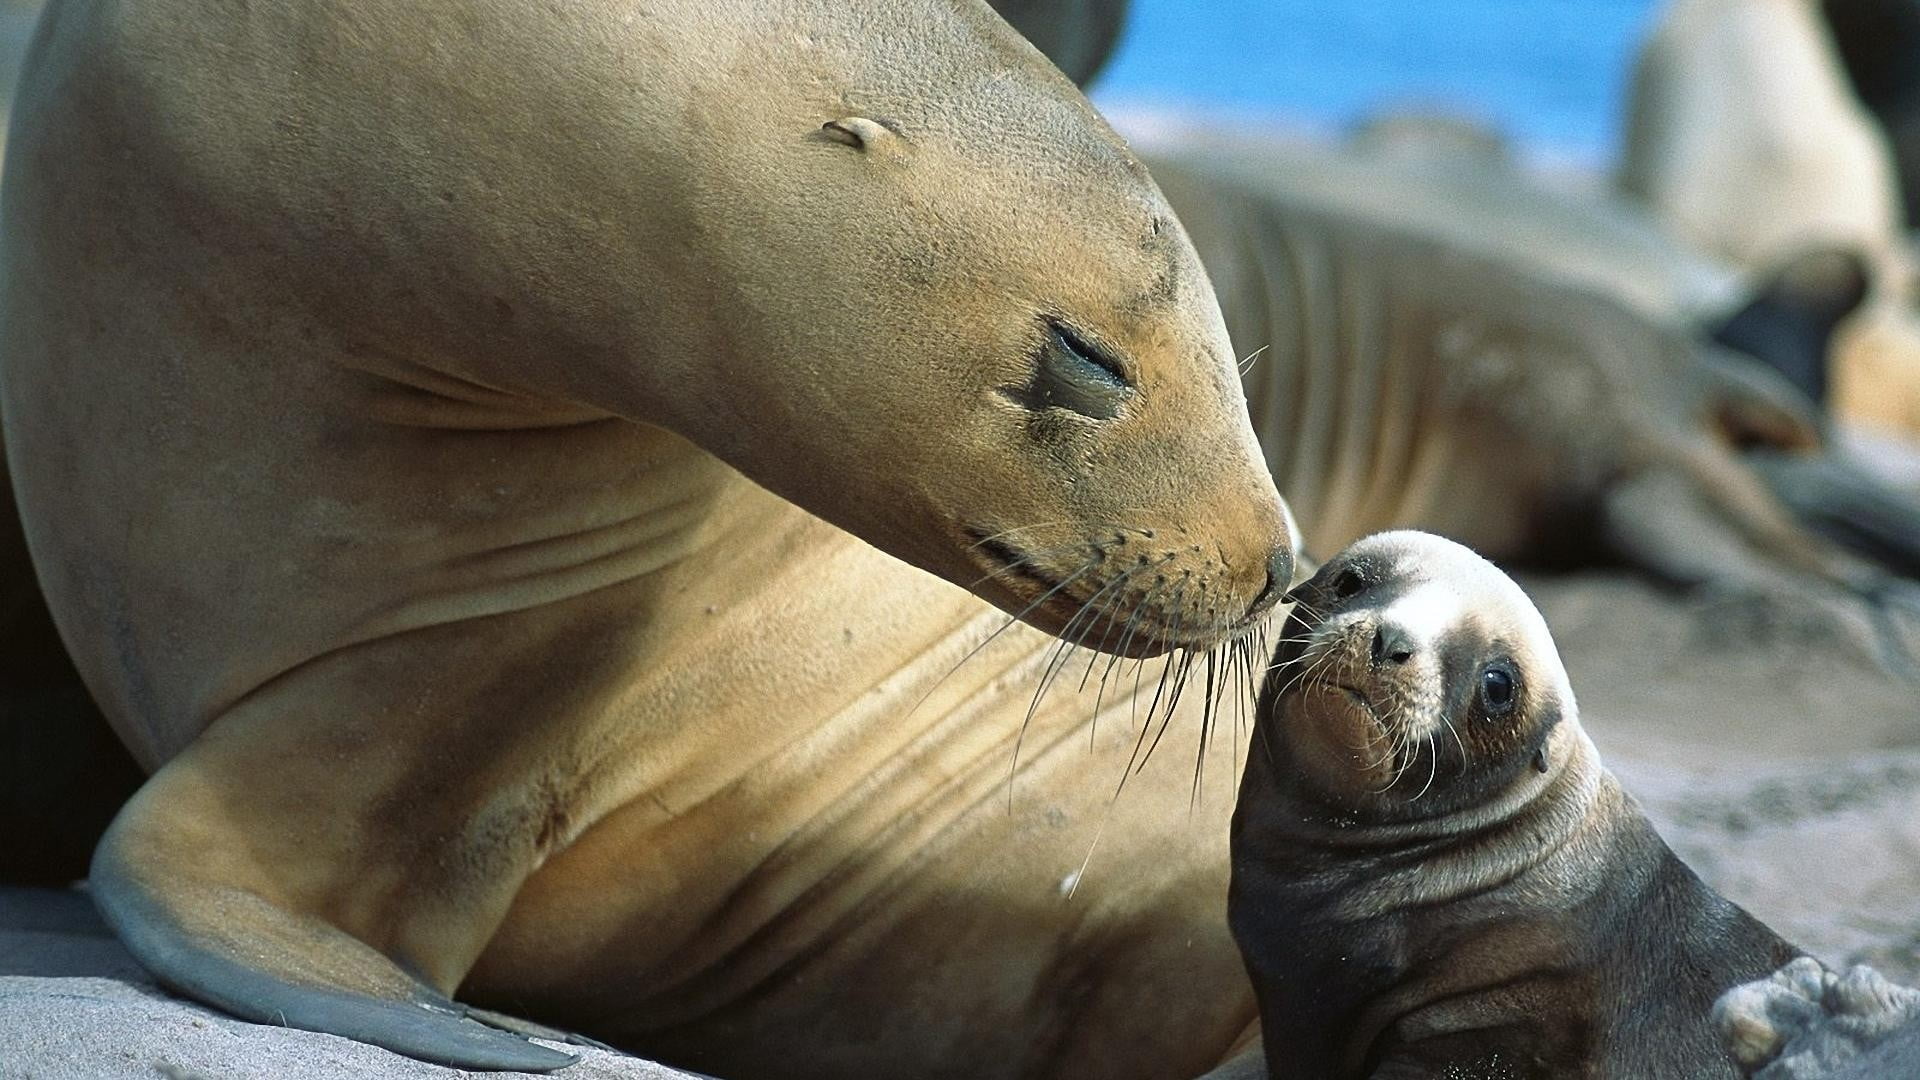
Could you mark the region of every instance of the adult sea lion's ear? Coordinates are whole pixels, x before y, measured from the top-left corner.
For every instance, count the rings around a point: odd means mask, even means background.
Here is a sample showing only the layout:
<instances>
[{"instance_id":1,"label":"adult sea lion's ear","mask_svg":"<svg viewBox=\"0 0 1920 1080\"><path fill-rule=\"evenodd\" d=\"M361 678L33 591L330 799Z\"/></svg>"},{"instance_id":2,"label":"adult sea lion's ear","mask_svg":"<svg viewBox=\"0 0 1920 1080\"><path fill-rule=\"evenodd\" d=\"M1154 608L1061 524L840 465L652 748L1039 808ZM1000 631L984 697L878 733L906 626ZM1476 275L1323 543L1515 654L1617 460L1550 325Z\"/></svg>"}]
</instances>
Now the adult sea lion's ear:
<instances>
[{"instance_id":1,"label":"adult sea lion's ear","mask_svg":"<svg viewBox=\"0 0 1920 1080\"><path fill-rule=\"evenodd\" d=\"M824 137L864 152L896 137L894 132L883 122L860 116L848 116L826 122L820 129Z\"/></svg>"}]
</instances>

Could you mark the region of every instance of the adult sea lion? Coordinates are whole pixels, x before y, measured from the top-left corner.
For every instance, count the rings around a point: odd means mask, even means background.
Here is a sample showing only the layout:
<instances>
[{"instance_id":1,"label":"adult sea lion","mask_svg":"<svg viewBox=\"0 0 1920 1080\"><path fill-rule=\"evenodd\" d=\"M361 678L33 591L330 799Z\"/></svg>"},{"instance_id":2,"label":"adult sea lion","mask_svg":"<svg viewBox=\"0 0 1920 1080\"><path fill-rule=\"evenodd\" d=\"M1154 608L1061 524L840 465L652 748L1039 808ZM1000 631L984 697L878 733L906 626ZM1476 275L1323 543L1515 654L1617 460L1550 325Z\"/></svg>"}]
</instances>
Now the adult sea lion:
<instances>
[{"instance_id":1,"label":"adult sea lion","mask_svg":"<svg viewBox=\"0 0 1920 1080\"><path fill-rule=\"evenodd\" d=\"M1616 456L1651 426L1654 457L1669 464L1698 453L1709 475L1682 463L1671 483L1734 522L1786 508L1798 533L1815 532L1905 578L1920 569L1920 510L1910 495L1872 476L1839 445L1831 424L1811 406L1826 399L1834 351L1858 341L1854 316L1871 291L1870 268L1848 249L1814 249L1794 254L1763 273L1745 272L1686 247L1632 203L1561 191L1457 135L1437 141L1426 124L1406 134L1406 125L1374 124L1349 144L1284 139L1198 126L1147 151L1177 203L1192 221L1243 353L1273 344L1261 357L1288 367L1370 363L1356 353L1381 339L1422 379L1446 376L1460 354L1428 339L1421 324L1479 318L1504 322L1533 344L1510 359L1523 376L1501 389L1523 417L1530 401L1565 392L1567 368L1606 391L1607 407L1532 431L1500 417L1495 428L1542 459L1560 457L1591 436L1602 454ZM1587 480L1576 470L1542 475L1560 488L1544 493L1511 472L1497 472L1476 500L1508 504L1554 497L1559 515L1598 505L1603 519L1617 515L1627 536L1605 543L1612 554L1683 582L1750 587L1761 575L1748 555L1704 561L1675 576L1666 552L1687 547L1700 529L1669 508L1634 500L1612 504L1625 470L1613 469ZM1354 259L1334 256L1315 231L1370 233L1384 262L1405 261L1444 275L1447 261L1490 266L1495 275L1470 291L1404 286ZM1480 536L1479 542L1504 557L1567 562L1592 557L1551 536ZM1301 286L1328 265L1341 268L1322 288L1352 306L1349 317L1288 323ZM1587 293L1606 298L1617 310L1578 330L1540 317ZM1488 419L1465 415L1433 437L1472 439L1485 435ZM1303 491L1285 485L1304 521L1318 520ZM1264 443L1312 436L1309 426L1262 434ZM1308 384L1338 394L1339 372L1322 370ZM1388 516L1366 523L1372 529L1422 523ZM1249 398L1260 410L1273 394L1250 385ZM1345 527L1332 535L1333 548L1361 533ZM1316 351L1288 343L1325 338Z\"/></svg>"},{"instance_id":2,"label":"adult sea lion","mask_svg":"<svg viewBox=\"0 0 1920 1080\"><path fill-rule=\"evenodd\" d=\"M93 895L130 949L171 986L244 1016L330 1031L463 1067L553 1068L568 1059L462 1017L455 988L733 1076L840 1074L877 1063L926 1075L1197 1073L1245 1030L1251 1001L1234 989L1140 1025L1133 1001L1231 966L1214 920L1224 852L1207 844L1165 857L1192 797L1185 777L1138 787L1158 825L1107 845L1130 874L1096 914L1059 904L1061 870L1084 857L1085 833L1032 843L1001 800L1010 760L1047 815L1093 822L1110 800L1059 740L1086 728L1091 694L1027 708L1051 639L1015 628L952 681L940 678L1002 620L944 575L1037 626L1136 655L1209 647L1250 631L1290 579L1292 539L1247 417L1223 325L1191 245L1137 160L1033 48L978 2L466 5L455 14L413 3L55 2L44 17L22 83L7 160L2 406L19 512L53 613L95 698L152 777L120 813L93 860Z\"/></svg>"},{"instance_id":3,"label":"adult sea lion","mask_svg":"<svg viewBox=\"0 0 1920 1080\"><path fill-rule=\"evenodd\" d=\"M1851 91L1817 0L1674 0L1644 45L1632 76L1626 144L1618 175L1619 187L1691 244L1756 270L1804 247L1843 245L1859 251L1873 267L1874 296L1845 327L1832 364L1833 406L1838 416L1910 433L1920 431L1920 303L1902 203L1886 138Z\"/></svg>"},{"instance_id":4,"label":"adult sea lion","mask_svg":"<svg viewBox=\"0 0 1920 1080\"><path fill-rule=\"evenodd\" d=\"M1910 229L1920 219L1920 64L1920 4L1912 0L1823 0L1820 8L1852 89L1874 116L1888 139L1900 184L1905 221Z\"/></svg>"},{"instance_id":5,"label":"adult sea lion","mask_svg":"<svg viewBox=\"0 0 1920 1080\"><path fill-rule=\"evenodd\" d=\"M1260 699L1233 825L1230 919L1260 1000L1263 1037L1272 1077L1389 1078L1736 1077L1709 1016L1715 999L1730 987L1773 971L1798 951L1702 883L1666 846L1599 759L1579 724L1576 702L1546 624L1519 586L1472 551L1432 535L1392 531L1354 543L1289 596L1295 603Z\"/></svg>"}]
</instances>

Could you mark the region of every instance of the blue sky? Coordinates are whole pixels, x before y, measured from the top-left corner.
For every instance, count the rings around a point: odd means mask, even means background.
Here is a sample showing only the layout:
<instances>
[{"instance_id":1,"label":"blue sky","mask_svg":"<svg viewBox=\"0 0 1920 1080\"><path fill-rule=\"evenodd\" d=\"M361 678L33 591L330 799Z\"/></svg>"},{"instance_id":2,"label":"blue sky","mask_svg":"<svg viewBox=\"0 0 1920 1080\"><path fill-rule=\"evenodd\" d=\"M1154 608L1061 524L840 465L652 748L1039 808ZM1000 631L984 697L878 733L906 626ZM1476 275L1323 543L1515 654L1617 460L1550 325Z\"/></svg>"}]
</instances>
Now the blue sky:
<instances>
[{"instance_id":1,"label":"blue sky","mask_svg":"<svg viewBox=\"0 0 1920 1080\"><path fill-rule=\"evenodd\" d=\"M1094 97L1112 106L1166 103L1281 115L1323 128L1344 125L1385 104L1444 104L1495 123L1540 153L1599 161L1613 155L1629 70L1637 43L1658 11L1655 0L1326 0L1134 0L1129 28Z\"/></svg>"}]
</instances>

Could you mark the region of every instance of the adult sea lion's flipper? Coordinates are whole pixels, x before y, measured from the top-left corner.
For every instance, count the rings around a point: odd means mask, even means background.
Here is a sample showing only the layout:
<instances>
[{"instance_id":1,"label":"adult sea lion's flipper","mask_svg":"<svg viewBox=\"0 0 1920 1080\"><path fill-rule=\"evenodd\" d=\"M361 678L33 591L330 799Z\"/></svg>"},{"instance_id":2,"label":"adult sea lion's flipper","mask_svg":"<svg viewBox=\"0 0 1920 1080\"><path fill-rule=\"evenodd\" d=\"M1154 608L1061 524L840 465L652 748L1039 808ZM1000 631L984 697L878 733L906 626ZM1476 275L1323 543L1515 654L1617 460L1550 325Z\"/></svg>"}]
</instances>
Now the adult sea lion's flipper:
<instances>
[{"instance_id":1,"label":"adult sea lion's flipper","mask_svg":"<svg viewBox=\"0 0 1920 1080\"><path fill-rule=\"evenodd\" d=\"M1710 394L1716 419L1725 437L1743 450L1742 460L1802 526L1899 578L1920 579L1920 499L1885 482L1846 456L1830 437L1824 417L1784 379L1721 353L1705 350L1700 356L1714 384ZM1897 590L1881 589L1883 596Z\"/></svg>"},{"instance_id":2,"label":"adult sea lion's flipper","mask_svg":"<svg viewBox=\"0 0 1920 1080\"><path fill-rule=\"evenodd\" d=\"M288 909L265 894L219 880L229 875L207 871L202 864L216 864L230 873L236 860L229 853L194 844L205 828L167 812L175 803L155 799L151 784L130 802L105 835L93 859L90 886L96 903L123 943L165 986L245 1019L348 1037L431 1062L467 1069L547 1072L573 1063L577 1057L468 1017L466 1008L407 972L384 954L335 927L324 917ZM174 768L170 766L155 777L165 783Z\"/></svg>"},{"instance_id":3,"label":"adult sea lion's flipper","mask_svg":"<svg viewBox=\"0 0 1920 1080\"><path fill-rule=\"evenodd\" d=\"M1910 644L1920 621L1920 607L1900 600L1912 592L1912 584L1839 548L1811 532L1746 463L1756 455L1727 456L1706 444L1678 449L1678 456L1611 484L1602 498L1601 523L1604 541L1617 557L1677 586L1708 589L1743 605L1750 618L1738 621L1738 633L1749 636L1765 627L1791 634L1796 626L1815 636L1839 635L1863 655L1906 678L1920 679L1920 665Z\"/></svg>"}]
</instances>

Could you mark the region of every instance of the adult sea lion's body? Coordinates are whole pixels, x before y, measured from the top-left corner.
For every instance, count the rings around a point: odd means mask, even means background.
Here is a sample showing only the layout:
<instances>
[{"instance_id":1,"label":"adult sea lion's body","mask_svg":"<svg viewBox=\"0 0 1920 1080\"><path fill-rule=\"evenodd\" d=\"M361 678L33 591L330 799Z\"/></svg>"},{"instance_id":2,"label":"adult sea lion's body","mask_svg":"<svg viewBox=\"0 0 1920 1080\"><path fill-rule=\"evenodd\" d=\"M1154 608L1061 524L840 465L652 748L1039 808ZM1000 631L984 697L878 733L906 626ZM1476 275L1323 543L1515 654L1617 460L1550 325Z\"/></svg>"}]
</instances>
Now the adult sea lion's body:
<instances>
[{"instance_id":1,"label":"adult sea lion's body","mask_svg":"<svg viewBox=\"0 0 1920 1080\"><path fill-rule=\"evenodd\" d=\"M1579 724L1570 686L1543 620L1516 585L1470 550L1426 534L1395 532L1369 537L1338 554L1302 587L1260 702L1234 822L1231 918L1261 1002L1263 1036L1273 1076L1405 1078L1736 1077L1709 1015L1720 993L1784 964L1797 950L1703 884L1667 847L1599 760Z\"/></svg>"},{"instance_id":2,"label":"adult sea lion's body","mask_svg":"<svg viewBox=\"0 0 1920 1080\"><path fill-rule=\"evenodd\" d=\"M334 1031L457 1065L552 1068L566 1059L462 1019L446 995L462 991L723 1075L1167 1075L1207 1068L1252 1018L1217 916L1226 860L1203 822L1225 820L1222 791L1193 825L1187 772L1143 773L1102 844L1113 887L1063 902L1134 743L1115 689L1089 760L1093 691L1055 694L1026 718L1049 637L1017 626L945 678L1006 616L894 555L970 587L1039 626L1136 654L1210 646L1251 628L1288 579L1291 540L1246 415L1208 280L1146 174L1065 80L980 4L475 4L448 18L411 4L68 3L50 7L24 80L7 162L4 409L12 480L51 608L96 698L153 776L121 813L95 858L92 890L124 941L171 986L246 1016ZM1228 989L1166 1006L1196 981Z\"/></svg>"}]
</instances>

